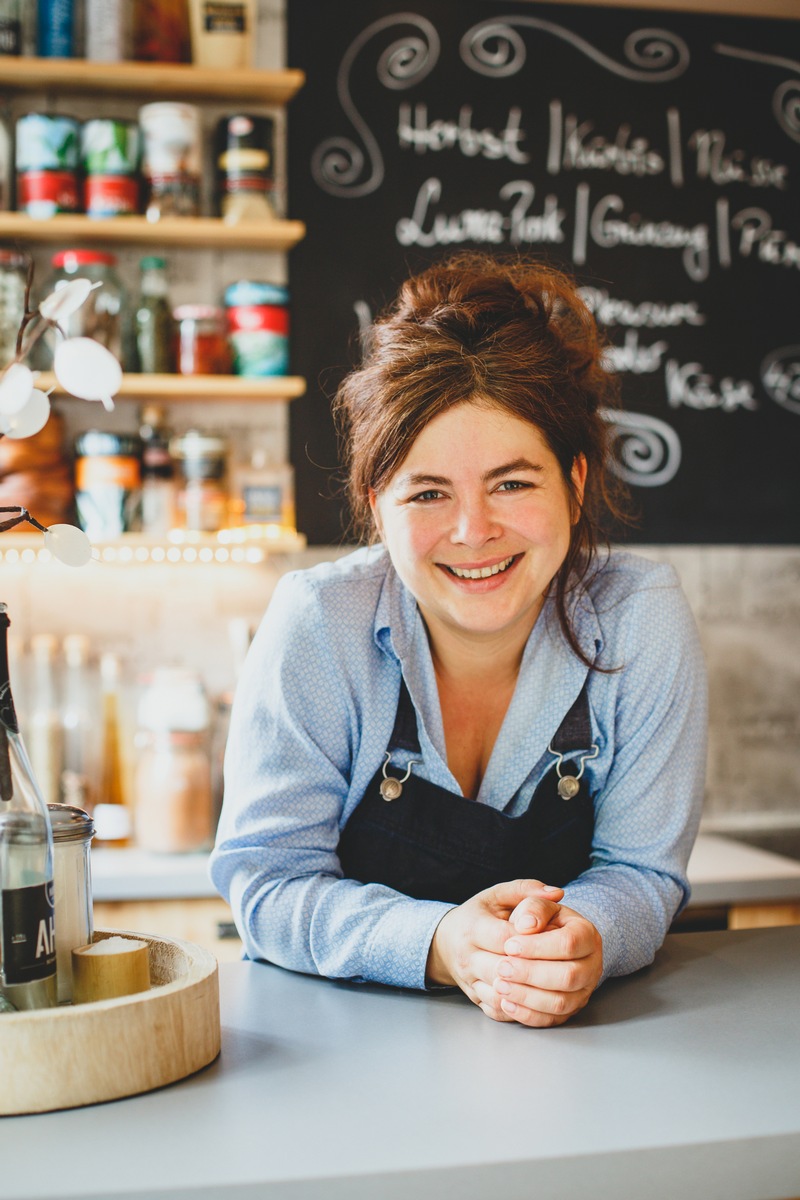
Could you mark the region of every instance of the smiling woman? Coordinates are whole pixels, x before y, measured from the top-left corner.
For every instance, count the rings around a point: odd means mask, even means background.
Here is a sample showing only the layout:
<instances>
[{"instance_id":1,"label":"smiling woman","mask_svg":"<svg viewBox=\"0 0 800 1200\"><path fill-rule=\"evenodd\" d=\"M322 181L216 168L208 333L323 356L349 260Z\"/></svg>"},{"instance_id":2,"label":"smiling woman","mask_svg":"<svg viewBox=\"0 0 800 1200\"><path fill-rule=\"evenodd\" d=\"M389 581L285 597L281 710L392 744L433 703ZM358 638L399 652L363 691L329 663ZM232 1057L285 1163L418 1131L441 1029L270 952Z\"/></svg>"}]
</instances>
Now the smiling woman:
<instances>
[{"instance_id":1,"label":"smiling woman","mask_svg":"<svg viewBox=\"0 0 800 1200\"><path fill-rule=\"evenodd\" d=\"M344 381L336 401L345 441L353 519L369 544L344 560L283 578L253 645L235 700L226 764L226 795L211 869L216 885L230 901L249 956L298 970L409 987L457 986L492 1019L536 1026L559 1024L581 1009L602 980L650 963L674 915L687 901L686 865L699 820L705 761L705 676L694 623L673 571L632 555L600 550L603 515L617 512L601 410L613 403L615 388L593 320L567 276L536 263L463 254L406 282L393 307L376 322L362 365Z\"/></svg>"}]
</instances>

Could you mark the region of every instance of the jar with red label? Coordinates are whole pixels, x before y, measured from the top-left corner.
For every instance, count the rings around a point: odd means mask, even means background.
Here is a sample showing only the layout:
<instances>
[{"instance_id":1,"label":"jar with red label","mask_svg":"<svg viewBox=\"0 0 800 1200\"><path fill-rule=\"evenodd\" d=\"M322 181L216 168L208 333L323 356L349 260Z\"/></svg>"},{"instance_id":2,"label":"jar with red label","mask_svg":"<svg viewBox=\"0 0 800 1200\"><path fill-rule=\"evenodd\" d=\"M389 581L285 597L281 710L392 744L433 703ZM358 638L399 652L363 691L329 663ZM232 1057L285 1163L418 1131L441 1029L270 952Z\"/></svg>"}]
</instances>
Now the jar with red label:
<instances>
[{"instance_id":1,"label":"jar with red label","mask_svg":"<svg viewBox=\"0 0 800 1200\"><path fill-rule=\"evenodd\" d=\"M176 361L178 373L185 375L229 374L231 370L231 353L228 339L226 317L223 309L212 305L182 305L174 309L173 314L176 323L177 339Z\"/></svg>"},{"instance_id":2,"label":"jar with red label","mask_svg":"<svg viewBox=\"0 0 800 1200\"><path fill-rule=\"evenodd\" d=\"M80 148L80 123L69 116L34 113L19 117L15 126L16 142L15 158L17 182L17 208L33 217L45 219L62 212L78 212L82 209L78 175Z\"/></svg>"}]
</instances>

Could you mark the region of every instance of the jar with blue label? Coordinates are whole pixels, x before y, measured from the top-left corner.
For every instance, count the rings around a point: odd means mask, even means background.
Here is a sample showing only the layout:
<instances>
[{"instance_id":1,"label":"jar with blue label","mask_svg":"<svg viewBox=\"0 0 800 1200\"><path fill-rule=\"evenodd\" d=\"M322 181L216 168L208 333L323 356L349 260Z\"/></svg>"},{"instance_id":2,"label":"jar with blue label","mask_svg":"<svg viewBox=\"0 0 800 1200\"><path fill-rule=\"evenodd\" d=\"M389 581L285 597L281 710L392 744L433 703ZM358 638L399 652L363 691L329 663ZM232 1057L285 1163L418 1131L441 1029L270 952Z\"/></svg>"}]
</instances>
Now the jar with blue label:
<instances>
[{"instance_id":1,"label":"jar with blue label","mask_svg":"<svg viewBox=\"0 0 800 1200\"><path fill-rule=\"evenodd\" d=\"M235 374L248 377L263 377L287 375L289 368L289 335L288 290L284 287L256 281L239 281L226 288L224 298L227 311L230 344L232 349Z\"/></svg>"}]
</instances>

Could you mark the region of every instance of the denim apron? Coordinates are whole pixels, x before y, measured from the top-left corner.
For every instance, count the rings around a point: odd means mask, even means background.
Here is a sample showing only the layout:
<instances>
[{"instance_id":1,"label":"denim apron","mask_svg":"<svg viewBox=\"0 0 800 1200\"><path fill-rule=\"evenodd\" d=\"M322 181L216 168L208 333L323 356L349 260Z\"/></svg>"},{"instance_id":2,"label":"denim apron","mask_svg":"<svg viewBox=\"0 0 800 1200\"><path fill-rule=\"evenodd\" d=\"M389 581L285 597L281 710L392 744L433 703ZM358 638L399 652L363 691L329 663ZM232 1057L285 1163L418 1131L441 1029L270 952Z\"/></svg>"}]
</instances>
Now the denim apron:
<instances>
[{"instance_id":1,"label":"denim apron","mask_svg":"<svg viewBox=\"0 0 800 1200\"><path fill-rule=\"evenodd\" d=\"M549 746L557 762L541 779L526 811L515 817L415 776L413 766L399 775L390 773L392 753L398 749L420 754L416 714L404 681L402 680L395 723L382 767L378 770L341 834L337 852L346 878L384 884L410 897L460 904L489 886L519 878L530 878L563 887L589 867L594 824L594 808L587 781L582 779L584 762L598 753L592 742L586 685L563 719ZM582 750L578 761L562 762L562 756Z\"/></svg>"}]
</instances>

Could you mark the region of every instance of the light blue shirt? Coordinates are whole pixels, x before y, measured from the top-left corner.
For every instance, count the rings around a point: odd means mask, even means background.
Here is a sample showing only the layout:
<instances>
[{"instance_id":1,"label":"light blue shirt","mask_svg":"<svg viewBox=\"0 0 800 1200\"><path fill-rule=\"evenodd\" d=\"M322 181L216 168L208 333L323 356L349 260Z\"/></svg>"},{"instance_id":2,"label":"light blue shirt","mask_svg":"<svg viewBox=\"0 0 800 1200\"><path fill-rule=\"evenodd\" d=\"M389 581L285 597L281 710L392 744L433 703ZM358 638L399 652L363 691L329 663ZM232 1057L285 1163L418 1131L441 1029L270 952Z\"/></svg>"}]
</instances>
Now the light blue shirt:
<instances>
[{"instance_id":1,"label":"light blue shirt","mask_svg":"<svg viewBox=\"0 0 800 1200\"><path fill-rule=\"evenodd\" d=\"M237 688L225 764L225 799L210 868L213 883L231 905L247 954L297 971L423 989L427 956L435 928L450 905L409 898L381 884L365 884L343 877L337 853L338 835L382 764L395 719L402 671L417 713L422 760L415 773L457 794L461 790L447 765L441 709L426 632L414 598L402 584L381 546L281 578L253 643ZM564 902L594 923L603 940L604 976L626 974L651 962L672 920L688 899L687 862L700 819L706 754L706 686L703 660L692 615L673 569L626 553L613 553L574 602L574 624L580 644L598 666L622 669L610 673L590 672L569 649L548 599L528 640L515 691L476 799L514 816L526 808L539 781L557 761L547 746L586 678L596 756L585 764L586 785L596 800L591 867L567 887ZM411 756L396 751L392 761L398 775Z\"/></svg>"}]
</instances>

